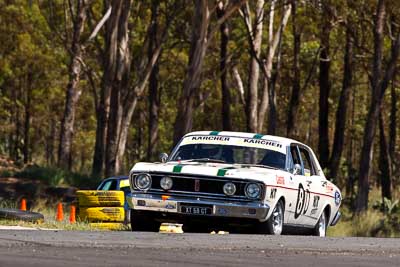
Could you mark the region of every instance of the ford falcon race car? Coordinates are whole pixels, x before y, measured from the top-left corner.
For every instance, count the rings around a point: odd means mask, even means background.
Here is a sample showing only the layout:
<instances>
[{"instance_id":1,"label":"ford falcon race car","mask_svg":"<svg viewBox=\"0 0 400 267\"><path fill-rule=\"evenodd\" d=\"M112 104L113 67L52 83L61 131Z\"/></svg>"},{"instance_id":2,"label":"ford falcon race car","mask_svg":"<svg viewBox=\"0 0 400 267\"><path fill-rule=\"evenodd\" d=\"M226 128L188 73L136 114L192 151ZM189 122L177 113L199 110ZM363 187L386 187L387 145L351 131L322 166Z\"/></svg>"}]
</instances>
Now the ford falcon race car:
<instances>
[{"instance_id":1,"label":"ford falcon race car","mask_svg":"<svg viewBox=\"0 0 400 267\"><path fill-rule=\"evenodd\" d=\"M326 236L327 226L334 226L340 218L341 192L335 185L327 180L313 151L307 146L297 141L280 137L258 134L231 132L200 131L186 134L173 150L170 156L162 153L161 162L151 163L140 162L134 165L129 174L131 193L127 198L131 211L131 221L132 231L157 231L161 222L179 222L188 227L196 222L203 226L217 222L224 224L250 224L257 232L278 235L288 229L307 229L317 236Z\"/></svg>"}]
</instances>

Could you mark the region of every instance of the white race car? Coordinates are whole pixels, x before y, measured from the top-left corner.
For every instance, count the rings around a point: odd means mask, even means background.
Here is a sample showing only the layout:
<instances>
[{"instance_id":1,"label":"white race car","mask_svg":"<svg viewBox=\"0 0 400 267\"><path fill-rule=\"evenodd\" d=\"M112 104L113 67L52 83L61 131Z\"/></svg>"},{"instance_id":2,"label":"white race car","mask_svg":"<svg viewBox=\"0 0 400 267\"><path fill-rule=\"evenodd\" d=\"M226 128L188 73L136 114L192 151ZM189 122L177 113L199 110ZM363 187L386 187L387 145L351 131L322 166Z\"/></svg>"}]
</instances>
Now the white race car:
<instances>
[{"instance_id":1,"label":"white race car","mask_svg":"<svg viewBox=\"0 0 400 267\"><path fill-rule=\"evenodd\" d=\"M251 225L257 232L278 235L290 229L307 229L317 236L326 236L327 226L334 226L340 218L339 207L341 203L341 192L334 184L327 180L313 151L307 146L297 141L280 137L257 134L234 132L199 131L186 134L173 150L170 156L162 153L161 162L151 163L139 162L130 171L131 194L126 197L131 210L131 225L133 231L158 231L161 222L179 222L184 224L184 228L193 225L201 226L219 224Z\"/></svg>"}]
</instances>

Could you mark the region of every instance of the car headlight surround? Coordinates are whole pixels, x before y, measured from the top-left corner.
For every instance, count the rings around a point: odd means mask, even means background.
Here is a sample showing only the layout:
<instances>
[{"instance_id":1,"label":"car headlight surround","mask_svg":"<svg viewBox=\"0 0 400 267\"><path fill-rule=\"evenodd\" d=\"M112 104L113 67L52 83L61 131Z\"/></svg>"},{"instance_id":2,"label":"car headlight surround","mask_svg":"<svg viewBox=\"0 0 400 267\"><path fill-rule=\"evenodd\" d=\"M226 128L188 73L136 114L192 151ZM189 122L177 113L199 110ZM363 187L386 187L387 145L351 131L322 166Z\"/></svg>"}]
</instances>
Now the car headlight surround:
<instances>
[{"instance_id":1,"label":"car headlight surround","mask_svg":"<svg viewBox=\"0 0 400 267\"><path fill-rule=\"evenodd\" d=\"M146 173L142 173L135 176L134 183L136 188L140 190L144 191L149 190L152 184L152 180L151 175Z\"/></svg>"},{"instance_id":2,"label":"car headlight surround","mask_svg":"<svg viewBox=\"0 0 400 267\"><path fill-rule=\"evenodd\" d=\"M245 188L245 194L248 198L253 199L257 199L261 197L262 190L261 185L260 185L256 183L248 183Z\"/></svg>"},{"instance_id":3,"label":"car headlight surround","mask_svg":"<svg viewBox=\"0 0 400 267\"><path fill-rule=\"evenodd\" d=\"M231 182L226 182L228 183L225 183L223 187L223 191L225 195L230 196L234 195L236 192L236 188L235 184Z\"/></svg>"},{"instance_id":4,"label":"car headlight surround","mask_svg":"<svg viewBox=\"0 0 400 267\"><path fill-rule=\"evenodd\" d=\"M171 189L173 185L173 181L171 177L166 176L162 178L161 177L160 184L161 188L164 190L169 190Z\"/></svg>"},{"instance_id":5,"label":"car headlight surround","mask_svg":"<svg viewBox=\"0 0 400 267\"><path fill-rule=\"evenodd\" d=\"M130 173L129 178L129 182L131 190L134 190L135 188L135 175L134 173Z\"/></svg>"}]
</instances>

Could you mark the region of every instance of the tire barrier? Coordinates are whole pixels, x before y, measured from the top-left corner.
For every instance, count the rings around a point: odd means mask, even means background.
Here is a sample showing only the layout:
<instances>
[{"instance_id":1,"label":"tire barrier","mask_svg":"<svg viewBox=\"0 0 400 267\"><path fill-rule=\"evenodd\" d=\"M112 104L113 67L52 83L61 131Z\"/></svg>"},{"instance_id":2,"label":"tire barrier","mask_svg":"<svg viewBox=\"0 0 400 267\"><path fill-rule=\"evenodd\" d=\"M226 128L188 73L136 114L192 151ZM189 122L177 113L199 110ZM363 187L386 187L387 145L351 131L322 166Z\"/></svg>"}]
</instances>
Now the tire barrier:
<instances>
[{"instance_id":1,"label":"tire barrier","mask_svg":"<svg viewBox=\"0 0 400 267\"><path fill-rule=\"evenodd\" d=\"M16 209L0 208L0 219L13 220L20 220L30 222L43 222L44 218L43 214L35 212L25 211L23 211Z\"/></svg>"},{"instance_id":2,"label":"tire barrier","mask_svg":"<svg viewBox=\"0 0 400 267\"><path fill-rule=\"evenodd\" d=\"M111 191L89 190L81 190L76 192L77 197L78 201L80 207L124 207L124 191Z\"/></svg>"},{"instance_id":3,"label":"tire barrier","mask_svg":"<svg viewBox=\"0 0 400 267\"><path fill-rule=\"evenodd\" d=\"M124 229L124 224L122 223L118 223L102 222L100 223L91 223L89 224L91 228L95 229L104 230L120 230Z\"/></svg>"},{"instance_id":4,"label":"tire barrier","mask_svg":"<svg viewBox=\"0 0 400 267\"><path fill-rule=\"evenodd\" d=\"M124 222L125 216L125 212L123 207L80 207L79 213L80 219L85 221L92 222Z\"/></svg>"}]
</instances>

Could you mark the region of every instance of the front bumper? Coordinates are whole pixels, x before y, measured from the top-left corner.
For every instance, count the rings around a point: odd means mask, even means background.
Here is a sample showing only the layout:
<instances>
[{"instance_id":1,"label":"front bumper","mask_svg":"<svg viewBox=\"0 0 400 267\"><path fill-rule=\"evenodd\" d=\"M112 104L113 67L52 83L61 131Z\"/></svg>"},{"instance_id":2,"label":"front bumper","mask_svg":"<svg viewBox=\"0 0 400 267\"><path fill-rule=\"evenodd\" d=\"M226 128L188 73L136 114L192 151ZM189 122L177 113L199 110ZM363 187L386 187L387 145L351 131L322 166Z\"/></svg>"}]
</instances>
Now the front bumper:
<instances>
[{"instance_id":1,"label":"front bumper","mask_svg":"<svg viewBox=\"0 0 400 267\"><path fill-rule=\"evenodd\" d=\"M163 200L161 195L148 193L133 193L126 197L131 209L145 211L152 211L164 213L171 213L192 216L203 216L226 217L243 218L265 220L270 208L267 204L256 202L237 202L216 200L212 200L204 198L190 198L174 196L169 196L169 199ZM196 214L189 214L182 212L181 208L183 205L188 206L192 205L195 206L208 206L212 207L211 214L204 215Z\"/></svg>"}]
</instances>

